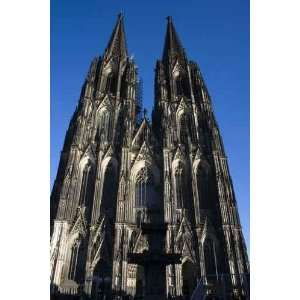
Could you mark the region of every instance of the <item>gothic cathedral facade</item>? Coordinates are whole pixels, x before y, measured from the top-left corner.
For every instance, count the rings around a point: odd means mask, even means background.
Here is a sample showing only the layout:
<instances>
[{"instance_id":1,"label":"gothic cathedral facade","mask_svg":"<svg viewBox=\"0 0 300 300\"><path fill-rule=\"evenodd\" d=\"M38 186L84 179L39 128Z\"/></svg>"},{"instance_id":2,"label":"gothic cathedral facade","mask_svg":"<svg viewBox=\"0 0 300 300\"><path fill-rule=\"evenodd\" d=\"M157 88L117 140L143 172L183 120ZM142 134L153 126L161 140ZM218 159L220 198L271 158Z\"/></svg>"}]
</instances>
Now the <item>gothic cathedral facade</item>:
<instances>
[{"instance_id":1,"label":"gothic cathedral facade","mask_svg":"<svg viewBox=\"0 0 300 300\"><path fill-rule=\"evenodd\" d=\"M209 94L197 64L189 60L175 30L172 20L169 16L162 58L156 62L155 79L155 99L151 122L146 116L141 116L141 105L138 100L139 81L135 62L128 56L122 15L120 15L103 56L95 58L92 62L81 92L80 99L67 131L58 169L51 196L51 298L57 299L203 299L194 295L202 293L204 299L249 299L249 263L237 209L235 196L220 132L213 113Z\"/></svg>"}]
</instances>

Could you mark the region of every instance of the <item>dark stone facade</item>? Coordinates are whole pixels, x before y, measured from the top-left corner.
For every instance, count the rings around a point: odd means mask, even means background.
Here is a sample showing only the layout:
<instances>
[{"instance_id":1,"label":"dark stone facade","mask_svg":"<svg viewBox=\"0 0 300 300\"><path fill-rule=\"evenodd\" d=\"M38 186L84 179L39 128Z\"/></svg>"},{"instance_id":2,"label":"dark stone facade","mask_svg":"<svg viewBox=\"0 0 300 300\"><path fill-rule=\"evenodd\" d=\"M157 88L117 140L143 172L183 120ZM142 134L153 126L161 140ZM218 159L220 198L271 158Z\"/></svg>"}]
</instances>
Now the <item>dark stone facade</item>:
<instances>
[{"instance_id":1,"label":"dark stone facade","mask_svg":"<svg viewBox=\"0 0 300 300\"><path fill-rule=\"evenodd\" d=\"M120 14L104 55L93 60L82 90L79 103L68 128L58 170L51 197L51 298L57 299L191 299L193 291L197 300L205 294L207 299L249 299L249 263L236 205L235 196L221 137L211 106L211 100L198 66L188 59L169 16L162 59L157 61L155 73L155 99L152 122L140 116L139 83L136 65L127 52L123 20Z\"/></svg>"}]
</instances>

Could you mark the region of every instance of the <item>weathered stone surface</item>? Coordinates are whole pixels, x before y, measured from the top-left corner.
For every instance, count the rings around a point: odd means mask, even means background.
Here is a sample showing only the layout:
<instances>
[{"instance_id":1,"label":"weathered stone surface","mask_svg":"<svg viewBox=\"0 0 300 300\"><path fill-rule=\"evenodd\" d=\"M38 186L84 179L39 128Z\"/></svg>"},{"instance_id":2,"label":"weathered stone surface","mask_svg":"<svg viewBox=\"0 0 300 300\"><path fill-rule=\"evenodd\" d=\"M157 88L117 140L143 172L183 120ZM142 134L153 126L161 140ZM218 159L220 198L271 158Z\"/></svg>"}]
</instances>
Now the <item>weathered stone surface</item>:
<instances>
[{"instance_id":1,"label":"weathered stone surface","mask_svg":"<svg viewBox=\"0 0 300 300\"><path fill-rule=\"evenodd\" d=\"M220 133L212 111L211 100L200 71L196 63L189 61L174 28L173 21L169 17L162 60L157 61L155 73L155 98L152 122L140 114L139 83L136 64L127 54L123 18L119 16L116 26L103 56L93 60L81 93L79 104L72 118L67 132L56 179L51 196L51 288L53 299L65 299L69 297L84 299L103 299L136 297L140 299L178 299L182 296L189 300L198 281L202 283L204 292L214 297L233 299L248 299L249 263L237 211L231 179Z\"/></svg>"}]
</instances>

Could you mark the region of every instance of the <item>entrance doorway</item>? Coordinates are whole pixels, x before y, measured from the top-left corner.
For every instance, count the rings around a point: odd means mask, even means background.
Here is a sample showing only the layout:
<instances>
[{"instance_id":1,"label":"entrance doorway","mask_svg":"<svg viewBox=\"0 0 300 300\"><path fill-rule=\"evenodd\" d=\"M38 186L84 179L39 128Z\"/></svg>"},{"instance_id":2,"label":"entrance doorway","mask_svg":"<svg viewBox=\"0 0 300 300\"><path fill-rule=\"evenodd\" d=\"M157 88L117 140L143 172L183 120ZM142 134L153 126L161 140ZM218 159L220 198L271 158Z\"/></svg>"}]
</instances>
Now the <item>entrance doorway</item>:
<instances>
[{"instance_id":1,"label":"entrance doorway","mask_svg":"<svg viewBox=\"0 0 300 300\"><path fill-rule=\"evenodd\" d=\"M196 287L197 283L197 275L196 268L194 264L188 260L182 264L182 278L183 284L182 291L184 299L185 299L187 300L191 298L193 292Z\"/></svg>"},{"instance_id":2,"label":"entrance doorway","mask_svg":"<svg viewBox=\"0 0 300 300\"><path fill-rule=\"evenodd\" d=\"M138 265L137 267L136 276L136 292L135 299L144 299L145 280L145 278L144 270L143 266Z\"/></svg>"},{"instance_id":3,"label":"entrance doorway","mask_svg":"<svg viewBox=\"0 0 300 300\"><path fill-rule=\"evenodd\" d=\"M105 299L110 296L111 292L111 266L105 261L101 259L100 260L97 264L94 270L93 276L92 291L92 299L95 300L100 300Z\"/></svg>"}]
</instances>

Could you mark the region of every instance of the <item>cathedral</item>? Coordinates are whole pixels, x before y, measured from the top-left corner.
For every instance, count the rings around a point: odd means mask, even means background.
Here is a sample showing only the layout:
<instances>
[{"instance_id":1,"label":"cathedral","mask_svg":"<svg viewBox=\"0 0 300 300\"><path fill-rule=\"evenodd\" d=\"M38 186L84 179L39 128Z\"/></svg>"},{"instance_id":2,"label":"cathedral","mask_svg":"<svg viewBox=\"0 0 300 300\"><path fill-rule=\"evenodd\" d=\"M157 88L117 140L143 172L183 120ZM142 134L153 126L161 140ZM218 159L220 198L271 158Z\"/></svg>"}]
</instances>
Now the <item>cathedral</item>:
<instances>
[{"instance_id":1,"label":"cathedral","mask_svg":"<svg viewBox=\"0 0 300 300\"><path fill-rule=\"evenodd\" d=\"M249 299L249 264L227 160L219 129L212 108L210 96L197 63L189 59L176 32L171 16L167 18L167 26L162 57L156 61L155 76L155 97L151 120L142 110L139 79L136 65L127 50L123 16L119 15L114 29L104 53L92 61L82 89L78 105L72 117L67 131L56 177L51 195L51 257L50 289L51 299L88 299L92 300L109 299L137 299L154 300L177 299Z\"/></svg>"}]
</instances>

